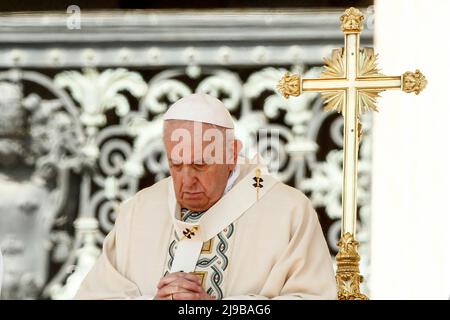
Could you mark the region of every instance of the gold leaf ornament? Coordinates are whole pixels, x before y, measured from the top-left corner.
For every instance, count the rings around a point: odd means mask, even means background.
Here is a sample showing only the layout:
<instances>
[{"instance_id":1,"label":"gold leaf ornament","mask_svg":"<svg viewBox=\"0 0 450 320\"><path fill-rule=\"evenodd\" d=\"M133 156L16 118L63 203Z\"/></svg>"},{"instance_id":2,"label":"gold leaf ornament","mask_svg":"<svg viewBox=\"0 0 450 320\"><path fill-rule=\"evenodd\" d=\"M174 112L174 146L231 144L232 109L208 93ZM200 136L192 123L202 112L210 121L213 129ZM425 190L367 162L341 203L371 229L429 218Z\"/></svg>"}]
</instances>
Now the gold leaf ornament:
<instances>
[{"instance_id":1,"label":"gold leaf ornament","mask_svg":"<svg viewBox=\"0 0 450 320\"><path fill-rule=\"evenodd\" d=\"M409 71L404 73L402 76L402 90L407 93L411 93L413 92L417 95L425 88L428 82L427 81L424 75L418 70L417 69L414 73Z\"/></svg>"},{"instance_id":2,"label":"gold leaf ornament","mask_svg":"<svg viewBox=\"0 0 450 320\"><path fill-rule=\"evenodd\" d=\"M301 79L299 75L292 74L286 73L279 82L277 86L277 88L282 95L286 98L289 98L289 96L299 96L301 93L301 89L300 85L301 83Z\"/></svg>"},{"instance_id":3,"label":"gold leaf ornament","mask_svg":"<svg viewBox=\"0 0 450 320\"><path fill-rule=\"evenodd\" d=\"M343 56L343 49L341 48L339 49L334 49L332 50L332 54L330 58L325 57L324 59L325 65L324 64L325 71L321 73L321 78L329 78L327 77L336 78L341 78L345 77L345 66Z\"/></svg>"},{"instance_id":4,"label":"gold leaf ornament","mask_svg":"<svg viewBox=\"0 0 450 320\"><path fill-rule=\"evenodd\" d=\"M341 21L341 28L344 33L360 33L363 29L363 25L364 17L360 10L357 9L353 7L347 9L341 17L340 19Z\"/></svg>"}]
</instances>

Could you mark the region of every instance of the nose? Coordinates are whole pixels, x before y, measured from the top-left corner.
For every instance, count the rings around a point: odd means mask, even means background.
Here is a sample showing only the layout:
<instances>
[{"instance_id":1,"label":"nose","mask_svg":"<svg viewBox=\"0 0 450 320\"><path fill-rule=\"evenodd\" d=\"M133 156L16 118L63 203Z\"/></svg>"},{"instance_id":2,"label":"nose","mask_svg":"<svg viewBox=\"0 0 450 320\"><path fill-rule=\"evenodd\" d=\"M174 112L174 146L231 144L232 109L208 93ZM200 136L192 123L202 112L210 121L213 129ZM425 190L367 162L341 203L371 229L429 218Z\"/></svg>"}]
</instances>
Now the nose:
<instances>
[{"instance_id":1,"label":"nose","mask_svg":"<svg viewBox=\"0 0 450 320\"><path fill-rule=\"evenodd\" d=\"M183 170L182 174L183 184L185 187L194 187L197 181L195 170L194 170L190 167L192 166L187 165L183 166Z\"/></svg>"}]
</instances>

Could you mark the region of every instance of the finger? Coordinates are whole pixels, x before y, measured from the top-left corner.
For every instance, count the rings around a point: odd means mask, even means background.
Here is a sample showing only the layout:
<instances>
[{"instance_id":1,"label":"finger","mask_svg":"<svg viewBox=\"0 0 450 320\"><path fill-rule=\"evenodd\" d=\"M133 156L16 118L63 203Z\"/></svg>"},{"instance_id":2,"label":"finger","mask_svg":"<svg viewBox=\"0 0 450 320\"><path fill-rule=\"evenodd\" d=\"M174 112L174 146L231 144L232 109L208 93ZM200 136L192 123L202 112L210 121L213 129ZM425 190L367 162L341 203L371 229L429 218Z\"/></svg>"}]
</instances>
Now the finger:
<instances>
[{"instance_id":1,"label":"finger","mask_svg":"<svg viewBox=\"0 0 450 320\"><path fill-rule=\"evenodd\" d=\"M177 273L172 273L161 279L157 286L158 289L162 288L162 287L171 283L178 279L183 278L194 282L200 285L201 285L202 281L202 279L198 276L194 274L181 272L175 272Z\"/></svg>"},{"instance_id":2,"label":"finger","mask_svg":"<svg viewBox=\"0 0 450 320\"><path fill-rule=\"evenodd\" d=\"M185 273L185 278L194 282L198 283L200 286L202 282L202 280L201 276L191 273Z\"/></svg>"},{"instance_id":3,"label":"finger","mask_svg":"<svg viewBox=\"0 0 450 320\"><path fill-rule=\"evenodd\" d=\"M176 272L174 273L170 273L164 277L160 280L157 286L157 288L160 288L168 284L181 277L183 273L181 272Z\"/></svg>"},{"instance_id":4,"label":"finger","mask_svg":"<svg viewBox=\"0 0 450 320\"><path fill-rule=\"evenodd\" d=\"M172 300L170 294L165 294L158 292L155 297L155 300Z\"/></svg>"},{"instance_id":5,"label":"finger","mask_svg":"<svg viewBox=\"0 0 450 320\"><path fill-rule=\"evenodd\" d=\"M158 289L158 294L163 297L180 292L193 292L189 290L184 288L177 285L170 285L164 287L159 290Z\"/></svg>"},{"instance_id":6,"label":"finger","mask_svg":"<svg viewBox=\"0 0 450 320\"><path fill-rule=\"evenodd\" d=\"M201 296L201 294L200 293L196 293L190 292L189 293L185 292L174 293L173 295L173 299L176 300L200 300Z\"/></svg>"},{"instance_id":7,"label":"finger","mask_svg":"<svg viewBox=\"0 0 450 320\"><path fill-rule=\"evenodd\" d=\"M201 293L204 292L203 288L198 284L188 280L180 278L174 281L168 285L160 289L161 290L167 287L177 288L173 292L182 291L180 290L197 292Z\"/></svg>"},{"instance_id":8,"label":"finger","mask_svg":"<svg viewBox=\"0 0 450 320\"><path fill-rule=\"evenodd\" d=\"M171 294L165 295L161 295L157 294L154 299L155 300L174 300L173 295Z\"/></svg>"},{"instance_id":9,"label":"finger","mask_svg":"<svg viewBox=\"0 0 450 320\"><path fill-rule=\"evenodd\" d=\"M197 282L201 282L201 277L193 273L188 273L181 271L179 272L172 273L172 275L174 275L178 278L183 278L187 279L191 281Z\"/></svg>"},{"instance_id":10,"label":"finger","mask_svg":"<svg viewBox=\"0 0 450 320\"><path fill-rule=\"evenodd\" d=\"M179 279L173 282L174 285L178 285L181 288L186 289L192 291L199 292L199 293L203 292L203 290L202 286L195 282L189 280L183 279Z\"/></svg>"}]
</instances>

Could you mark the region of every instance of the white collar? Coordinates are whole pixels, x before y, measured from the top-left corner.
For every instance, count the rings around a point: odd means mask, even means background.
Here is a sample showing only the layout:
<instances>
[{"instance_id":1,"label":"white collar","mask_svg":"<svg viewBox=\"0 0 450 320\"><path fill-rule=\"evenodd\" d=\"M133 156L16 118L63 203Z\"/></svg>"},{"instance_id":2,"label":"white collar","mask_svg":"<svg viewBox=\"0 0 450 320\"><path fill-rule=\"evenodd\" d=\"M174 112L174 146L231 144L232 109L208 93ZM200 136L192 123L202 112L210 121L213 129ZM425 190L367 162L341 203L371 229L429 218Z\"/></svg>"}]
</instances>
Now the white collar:
<instances>
[{"instance_id":1,"label":"white collar","mask_svg":"<svg viewBox=\"0 0 450 320\"><path fill-rule=\"evenodd\" d=\"M237 164L234 169L231 173L228 179L227 184L224 190L224 194L225 194L229 191L230 191L238 177L240 173L240 166L241 165Z\"/></svg>"}]
</instances>

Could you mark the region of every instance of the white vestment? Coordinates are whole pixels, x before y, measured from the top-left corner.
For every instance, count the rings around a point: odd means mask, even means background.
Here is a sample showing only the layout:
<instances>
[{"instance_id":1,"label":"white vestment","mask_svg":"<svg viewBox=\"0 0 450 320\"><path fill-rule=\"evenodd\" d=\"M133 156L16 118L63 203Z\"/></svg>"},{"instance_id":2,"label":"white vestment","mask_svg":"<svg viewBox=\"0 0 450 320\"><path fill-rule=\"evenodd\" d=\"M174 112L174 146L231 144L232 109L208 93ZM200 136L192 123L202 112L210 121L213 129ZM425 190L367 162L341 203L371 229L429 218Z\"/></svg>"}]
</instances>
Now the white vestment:
<instances>
[{"instance_id":1,"label":"white vestment","mask_svg":"<svg viewBox=\"0 0 450 320\"><path fill-rule=\"evenodd\" d=\"M262 174L257 198L255 183L255 165L240 165L240 173L232 187L218 202L205 212L200 214L183 210L183 218L173 191L173 184L171 176L139 192L131 199L122 203L114 228L105 239L102 254L83 282L76 296L77 299L133 299L141 297L153 298L156 294L158 281L168 272L180 271L194 272L203 278L202 285L207 292L219 299L336 299L336 287L331 257L316 213L307 197L298 190L282 183L267 174Z\"/></svg>"}]
</instances>

